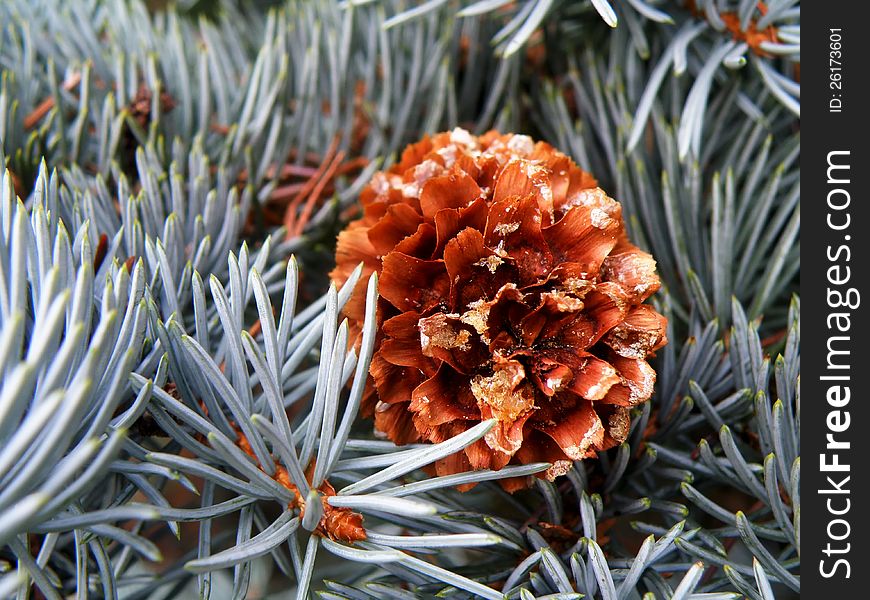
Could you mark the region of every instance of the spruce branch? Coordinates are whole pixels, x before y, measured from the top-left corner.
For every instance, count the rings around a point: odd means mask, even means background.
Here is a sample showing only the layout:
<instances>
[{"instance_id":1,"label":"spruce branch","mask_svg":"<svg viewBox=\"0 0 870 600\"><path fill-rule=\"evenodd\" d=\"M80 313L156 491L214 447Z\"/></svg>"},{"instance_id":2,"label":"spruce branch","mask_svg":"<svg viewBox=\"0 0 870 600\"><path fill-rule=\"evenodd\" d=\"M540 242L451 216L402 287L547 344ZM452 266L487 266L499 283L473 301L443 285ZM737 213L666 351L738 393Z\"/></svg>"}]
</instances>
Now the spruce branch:
<instances>
[{"instance_id":1,"label":"spruce branch","mask_svg":"<svg viewBox=\"0 0 870 600\"><path fill-rule=\"evenodd\" d=\"M64 569L54 561L54 550L69 544L70 539L58 544L57 534L73 531L100 536L128 545L152 560L160 555L155 546L137 534L115 528L112 523L129 518L149 519L157 516L150 509L120 508L125 501L124 477L110 469L125 444L129 428L141 413L152 389L142 388L132 405L125 402L130 392L129 377L141 358L146 337L144 268L141 262L131 268L111 259L98 280L94 273L100 265L86 227L69 230L56 213L43 209L47 187L39 188L37 206L30 212L16 196L8 170L0 179L2 195L3 294L0 300L3 385L0 394L0 514L0 544L17 558L20 566L12 589L27 590L32 580L47 597L58 597L56 576L47 576L47 567ZM43 532L44 552L32 562L27 533Z\"/></svg>"},{"instance_id":2,"label":"spruce branch","mask_svg":"<svg viewBox=\"0 0 870 600\"><path fill-rule=\"evenodd\" d=\"M143 2L12 2L0 7L0 369L0 596L147 598L195 587L201 597L243 597L263 581L255 564L268 565L298 597L353 598L470 597L550 598L771 598L799 588L799 301L795 296L799 263L799 2L506 1L290 1L273 10L221 1L205 17L190 2L149 11ZM354 214L361 187L410 140L458 125L480 132L492 127L534 133L573 155L623 207L632 238L654 254L667 289L656 307L670 318L669 344L656 358L657 390L651 402L635 408L626 443L575 467L562 479L510 496L496 482L503 477L531 477L548 463L432 478L421 467L484 434L488 424L440 445L399 446L375 438L357 413L365 387L374 328L371 318L357 347L339 317L352 285L327 291L320 286L336 229ZM193 541L157 575L148 562L160 559L187 523L195 525Z\"/></svg>"}]
</instances>

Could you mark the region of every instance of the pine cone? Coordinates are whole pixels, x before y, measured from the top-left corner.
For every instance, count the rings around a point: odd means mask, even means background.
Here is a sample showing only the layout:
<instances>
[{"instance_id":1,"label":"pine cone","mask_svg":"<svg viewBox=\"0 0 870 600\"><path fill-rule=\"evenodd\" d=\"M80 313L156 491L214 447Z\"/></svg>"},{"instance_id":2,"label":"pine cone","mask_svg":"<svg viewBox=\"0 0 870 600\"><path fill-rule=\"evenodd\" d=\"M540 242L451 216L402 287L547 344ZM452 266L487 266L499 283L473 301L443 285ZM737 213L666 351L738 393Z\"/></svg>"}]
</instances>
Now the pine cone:
<instances>
[{"instance_id":1,"label":"pine cone","mask_svg":"<svg viewBox=\"0 0 870 600\"><path fill-rule=\"evenodd\" d=\"M660 287L653 258L630 243L625 234L620 205L596 186L596 180L551 146L522 135L490 133L477 137L457 128L407 147L398 164L374 177L361 196L364 214L339 235L334 280L341 283L362 260L367 270L380 273L379 334L370 372L373 383L364 403L363 414L374 415L376 429L398 444L420 441L442 442L486 419L497 418L497 424L482 440L434 465L438 476L476 469L499 469L510 463L552 462L545 476L551 480L572 466L573 462L625 441L630 421L629 408L651 397L656 374L645 359L666 343L666 319L643 302ZM364 317L364 285L360 284L345 311L357 333Z\"/></svg>"}]
</instances>

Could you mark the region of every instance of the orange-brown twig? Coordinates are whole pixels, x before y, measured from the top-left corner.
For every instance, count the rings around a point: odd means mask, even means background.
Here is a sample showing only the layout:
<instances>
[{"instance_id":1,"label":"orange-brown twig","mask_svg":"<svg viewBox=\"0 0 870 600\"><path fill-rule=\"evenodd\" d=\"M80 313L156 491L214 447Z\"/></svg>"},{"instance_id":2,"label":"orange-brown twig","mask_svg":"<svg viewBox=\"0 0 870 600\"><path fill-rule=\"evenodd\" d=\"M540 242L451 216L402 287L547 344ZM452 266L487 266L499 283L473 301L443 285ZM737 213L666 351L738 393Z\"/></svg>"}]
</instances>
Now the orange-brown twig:
<instances>
[{"instance_id":1,"label":"orange-brown twig","mask_svg":"<svg viewBox=\"0 0 870 600\"><path fill-rule=\"evenodd\" d=\"M322 175L309 196L296 222L294 235L300 235L311 217L314 207L320 198L325 188L330 182L335 175L340 164L343 160L345 155L344 151L339 151L334 157L332 161Z\"/></svg>"},{"instance_id":2,"label":"orange-brown twig","mask_svg":"<svg viewBox=\"0 0 870 600\"><path fill-rule=\"evenodd\" d=\"M299 222L298 213L299 207L314 190L317 186L324 173L328 170L332 162L338 147L339 139L337 135L331 143L327 151L315 173L308 179L300 190L296 195L289 203L286 208L284 218L284 223L288 238L293 236L299 227Z\"/></svg>"},{"instance_id":3,"label":"orange-brown twig","mask_svg":"<svg viewBox=\"0 0 870 600\"><path fill-rule=\"evenodd\" d=\"M339 138L335 138L323 158L311 152L305 154L305 164L295 164L289 163L269 166L265 174L268 179L277 179L278 183L260 209L259 215L264 223L270 226L284 224L288 238L300 234L306 226L319 202L334 193L335 182L338 177L358 172L368 164L368 159L360 156L346 159L346 152L338 150ZM252 214L246 225L246 233L254 232L256 218ZM244 169L238 177L238 183L242 185L249 181L250 174ZM294 161L298 156L298 152L292 150L285 160Z\"/></svg>"},{"instance_id":4,"label":"orange-brown twig","mask_svg":"<svg viewBox=\"0 0 870 600\"><path fill-rule=\"evenodd\" d=\"M785 338L788 332L785 328L778 331L761 340L761 344L763 348L766 348L781 341L784 337Z\"/></svg>"},{"instance_id":5,"label":"orange-brown twig","mask_svg":"<svg viewBox=\"0 0 870 600\"><path fill-rule=\"evenodd\" d=\"M30 130L38 124L51 110L55 105L55 101L53 97L47 97L34 108L25 118L23 124L25 130ZM82 76L80 72L75 72L68 79L63 82L62 86L65 91L70 91L80 84Z\"/></svg>"}]
</instances>

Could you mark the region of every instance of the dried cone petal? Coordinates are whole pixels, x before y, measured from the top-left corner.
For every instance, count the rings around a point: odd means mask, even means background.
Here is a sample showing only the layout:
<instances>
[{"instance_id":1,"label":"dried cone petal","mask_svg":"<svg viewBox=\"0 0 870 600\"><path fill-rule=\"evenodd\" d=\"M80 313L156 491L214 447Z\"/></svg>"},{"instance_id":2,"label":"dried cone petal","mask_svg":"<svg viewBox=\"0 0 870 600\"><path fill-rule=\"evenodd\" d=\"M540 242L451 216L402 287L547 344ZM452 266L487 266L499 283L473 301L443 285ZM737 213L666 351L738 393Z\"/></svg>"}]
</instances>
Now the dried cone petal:
<instances>
[{"instance_id":1,"label":"dried cone petal","mask_svg":"<svg viewBox=\"0 0 870 600\"><path fill-rule=\"evenodd\" d=\"M362 193L363 216L339 235L334 280L340 284L359 263L380 274L379 331L363 413L374 417L376 428L396 443L444 441L486 419L497 419L497 425L480 441L432 466L439 476L472 469L499 469L510 463L549 462L553 465L543 476L552 479L568 470L574 462L626 440L630 408L651 396L656 374L645 360L666 343L666 319L644 301L660 287L653 258L627 241L620 205L596 186L596 180L551 146L522 135L488 133L478 138L459 128L407 147L397 165L376 175ZM353 329L359 333L364 305L364 284L359 284L346 310ZM507 481L507 489L522 487L527 482Z\"/></svg>"}]
</instances>

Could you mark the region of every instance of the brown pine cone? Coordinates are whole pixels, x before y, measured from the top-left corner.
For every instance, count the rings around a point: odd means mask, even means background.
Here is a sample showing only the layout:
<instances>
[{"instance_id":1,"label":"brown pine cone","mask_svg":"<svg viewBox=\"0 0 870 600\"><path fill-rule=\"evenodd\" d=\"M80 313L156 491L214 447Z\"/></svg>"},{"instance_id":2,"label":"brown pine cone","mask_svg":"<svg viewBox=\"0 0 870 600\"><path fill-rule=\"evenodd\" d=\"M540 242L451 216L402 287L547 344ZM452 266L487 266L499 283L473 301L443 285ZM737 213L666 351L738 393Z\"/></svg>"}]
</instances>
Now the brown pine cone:
<instances>
[{"instance_id":1,"label":"brown pine cone","mask_svg":"<svg viewBox=\"0 0 870 600\"><path fill-rule=\"evenodd\" d=\"M480 441L435 465L437 475L543 461L554 464L544 475L551 481L574 463L626 440L630 407L650 399L656 375L645 359L666 343L666 319L644 301L660 287L653 258L630 243L625 234L620 205L596 186L596 180L551 146L522 135L490 133L477 137L457 128L407 147L399 163L375 176L360 196L364 214L339 235L333 280L341 283L362 260L368 272L380 273L379 332L363 414L374 415L376 429L398 444L420 441L441 442L493 417L499 423ZM357 333L363 320L365 288L361 282L345 311Z\"/></svg>"}]
</instances>

